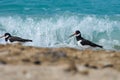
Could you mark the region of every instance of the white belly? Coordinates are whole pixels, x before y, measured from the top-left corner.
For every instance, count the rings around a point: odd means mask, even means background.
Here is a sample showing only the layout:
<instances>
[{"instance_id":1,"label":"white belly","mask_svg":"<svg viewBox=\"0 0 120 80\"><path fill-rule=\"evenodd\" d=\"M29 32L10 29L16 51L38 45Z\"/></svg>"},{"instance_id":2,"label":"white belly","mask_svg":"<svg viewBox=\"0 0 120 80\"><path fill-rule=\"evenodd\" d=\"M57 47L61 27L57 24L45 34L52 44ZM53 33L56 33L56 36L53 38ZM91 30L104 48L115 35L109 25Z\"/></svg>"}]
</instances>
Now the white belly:
<instances>
[{"instance_id":1,"label":"white belly","mask_svg":"<svg viewBox=\"0 0 120 80\"><path fill-rule=\"evenodd\" d=\"M84 49L89 48L91 47L88 45L83 45L81 44L82 40L77 41L77 43L79 44L77 45Z\"/></svg>"}]
</instances>

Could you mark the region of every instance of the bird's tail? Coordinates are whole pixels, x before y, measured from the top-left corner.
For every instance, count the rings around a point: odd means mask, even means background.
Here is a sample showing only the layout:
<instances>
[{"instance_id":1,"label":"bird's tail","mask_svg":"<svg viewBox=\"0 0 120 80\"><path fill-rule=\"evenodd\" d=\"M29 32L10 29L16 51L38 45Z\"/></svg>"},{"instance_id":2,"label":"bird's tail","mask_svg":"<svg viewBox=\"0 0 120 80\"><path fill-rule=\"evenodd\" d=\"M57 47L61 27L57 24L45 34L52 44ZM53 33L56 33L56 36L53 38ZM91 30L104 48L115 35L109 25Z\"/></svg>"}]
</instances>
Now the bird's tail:
<instances>
[{"instance_id":1,"label":"bird's tail","mask_svg":"<svg viewBox=\"0 0 120 80\"><path fill-rule=\"evenodd\" d=\"M32 40L26 39L24 39L24 42L32 42Z\"/></svg>"},{"instance_id":2,"label":"bird's tail","mask_svg":"<svg viewBox=\"0 0 120 80\"><path fill-rule=\"evenodd\" d=\"M97 47L103 48L103 46L97 45Z\"/></svg>"},{"instance_id":3,"label":"bird's tail","mask_svg":"<svg viewBox=\"0 0 120 80\"><path fill-rule=\"evenodd\" d=\"M97 44L93 44L90 46L96 47L103 48L103 46Z\"/></svg>"},{"instance_id":4,"label":"bird's tail","mask_svg":"<svg viewBox=\"0 0 120 80\"><path fill-rule=\"evenodd\" d=\"M32 42L32 40L27 40L28 42Z\"/></svg>"}]
</instances>

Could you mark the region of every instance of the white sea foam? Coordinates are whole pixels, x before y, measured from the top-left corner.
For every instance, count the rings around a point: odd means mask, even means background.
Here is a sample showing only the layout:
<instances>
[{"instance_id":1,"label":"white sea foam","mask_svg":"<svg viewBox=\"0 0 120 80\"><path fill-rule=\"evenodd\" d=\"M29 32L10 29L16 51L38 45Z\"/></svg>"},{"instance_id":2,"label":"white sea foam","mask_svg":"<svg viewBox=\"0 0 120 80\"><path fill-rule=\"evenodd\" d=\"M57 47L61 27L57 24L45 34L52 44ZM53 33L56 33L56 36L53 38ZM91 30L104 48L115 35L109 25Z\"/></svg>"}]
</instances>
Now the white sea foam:
<instances>
[{"instance_id":1,"label":"white sea foam","mask_svg":"<svg viewBox=\"0 0 120 80\"><path fill-rule=\"evenodd\" d=\"M77 46L76 42L75 37L71 38L69 38L69 35L73 34L75 30L80 30L82 34L83 37L98 44L103 45L105 49L113 49L113 46L116 45L120 45L120 36L119 38L120 32L120 26L119 28L120 23L119 20L113 20L108 17L104 17L88 16L64 16L60 16L56 15L58 16L46 17L48 18L42 17L28 17L12 16L8 16L0 17L0 33L1 35L7 32L11 33L13 35L25 38L31 39L34 41L31 43L26 43L26 45L38 46L43 47L58 47L58 46L62 47L66 46L75 47ZM2 38L0 41L1 43L5 43L5 42Z\"/></svg>"}]
</instances>

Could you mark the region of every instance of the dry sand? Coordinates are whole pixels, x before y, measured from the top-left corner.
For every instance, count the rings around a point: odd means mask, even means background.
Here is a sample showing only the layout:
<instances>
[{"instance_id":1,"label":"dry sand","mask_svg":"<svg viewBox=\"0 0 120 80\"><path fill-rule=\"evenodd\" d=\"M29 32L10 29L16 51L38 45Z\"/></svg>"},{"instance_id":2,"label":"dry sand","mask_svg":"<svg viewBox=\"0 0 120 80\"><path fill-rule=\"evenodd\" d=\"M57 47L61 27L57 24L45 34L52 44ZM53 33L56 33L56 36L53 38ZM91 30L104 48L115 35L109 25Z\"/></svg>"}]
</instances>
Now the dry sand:
<instances>
[{"instance_id":1,"label":"dry sand","mask_svg":"<svg viewBox=\"0 0 120 80\"><path fill-rule=\"evenodd\" d=\"M98 51L88 50L79 50L71 48L41 48L29 46L23 46L19 44L12 44L2 45L1 43L0 48L0 80L120 80L120 52L114 51L96 50Z\"/></svg>"}]
</instances>

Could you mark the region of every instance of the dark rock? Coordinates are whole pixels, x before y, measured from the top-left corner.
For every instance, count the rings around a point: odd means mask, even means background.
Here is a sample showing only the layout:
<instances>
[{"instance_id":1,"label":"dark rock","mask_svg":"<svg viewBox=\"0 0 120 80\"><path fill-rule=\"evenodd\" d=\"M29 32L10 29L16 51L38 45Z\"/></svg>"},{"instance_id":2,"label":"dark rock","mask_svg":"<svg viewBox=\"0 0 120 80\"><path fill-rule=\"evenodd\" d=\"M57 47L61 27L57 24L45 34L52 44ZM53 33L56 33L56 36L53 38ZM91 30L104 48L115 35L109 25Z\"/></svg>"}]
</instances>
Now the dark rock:
<instances>
[{"instance_id":1,"label":"dark rock","mask_svg":"<svg viewBox=\"0 0 120 80\"><path fill-rule=\"evenodd\" d=\"M98 67L93 65L91 65L87 63L87 64L84 65L85 67L94 69L98 69Z\"/></svg>"},{"instance_id":2,"label":"dark rock","mask_svg":"<svg viewBox=\"0 0 120 80\"><path fill-rule=\"evenodd\" d=\"M33 62L35 65L40 65L41 63L41 61L37 60Z\"/></svg>"},{"instance_id":3,"label":"dark rock","mask_svg":"<svg viewBox=\"0 0 120 80\"><path fill-rule=\"evenodd\" d=\"M114 67L114 65L112 64L106 64L108 65L104 65L102 68Z\"/></svg>"},{"instance_id":4,"label":"dark rock","mask_svg":"<svg viewBox=\"0 0 120 80\"><path fill-rule=\"evenodd\" d=\"M8 63L4 61L0 61L0 64L3 65L7 64Z\"/></svg>"}]
</instances>

